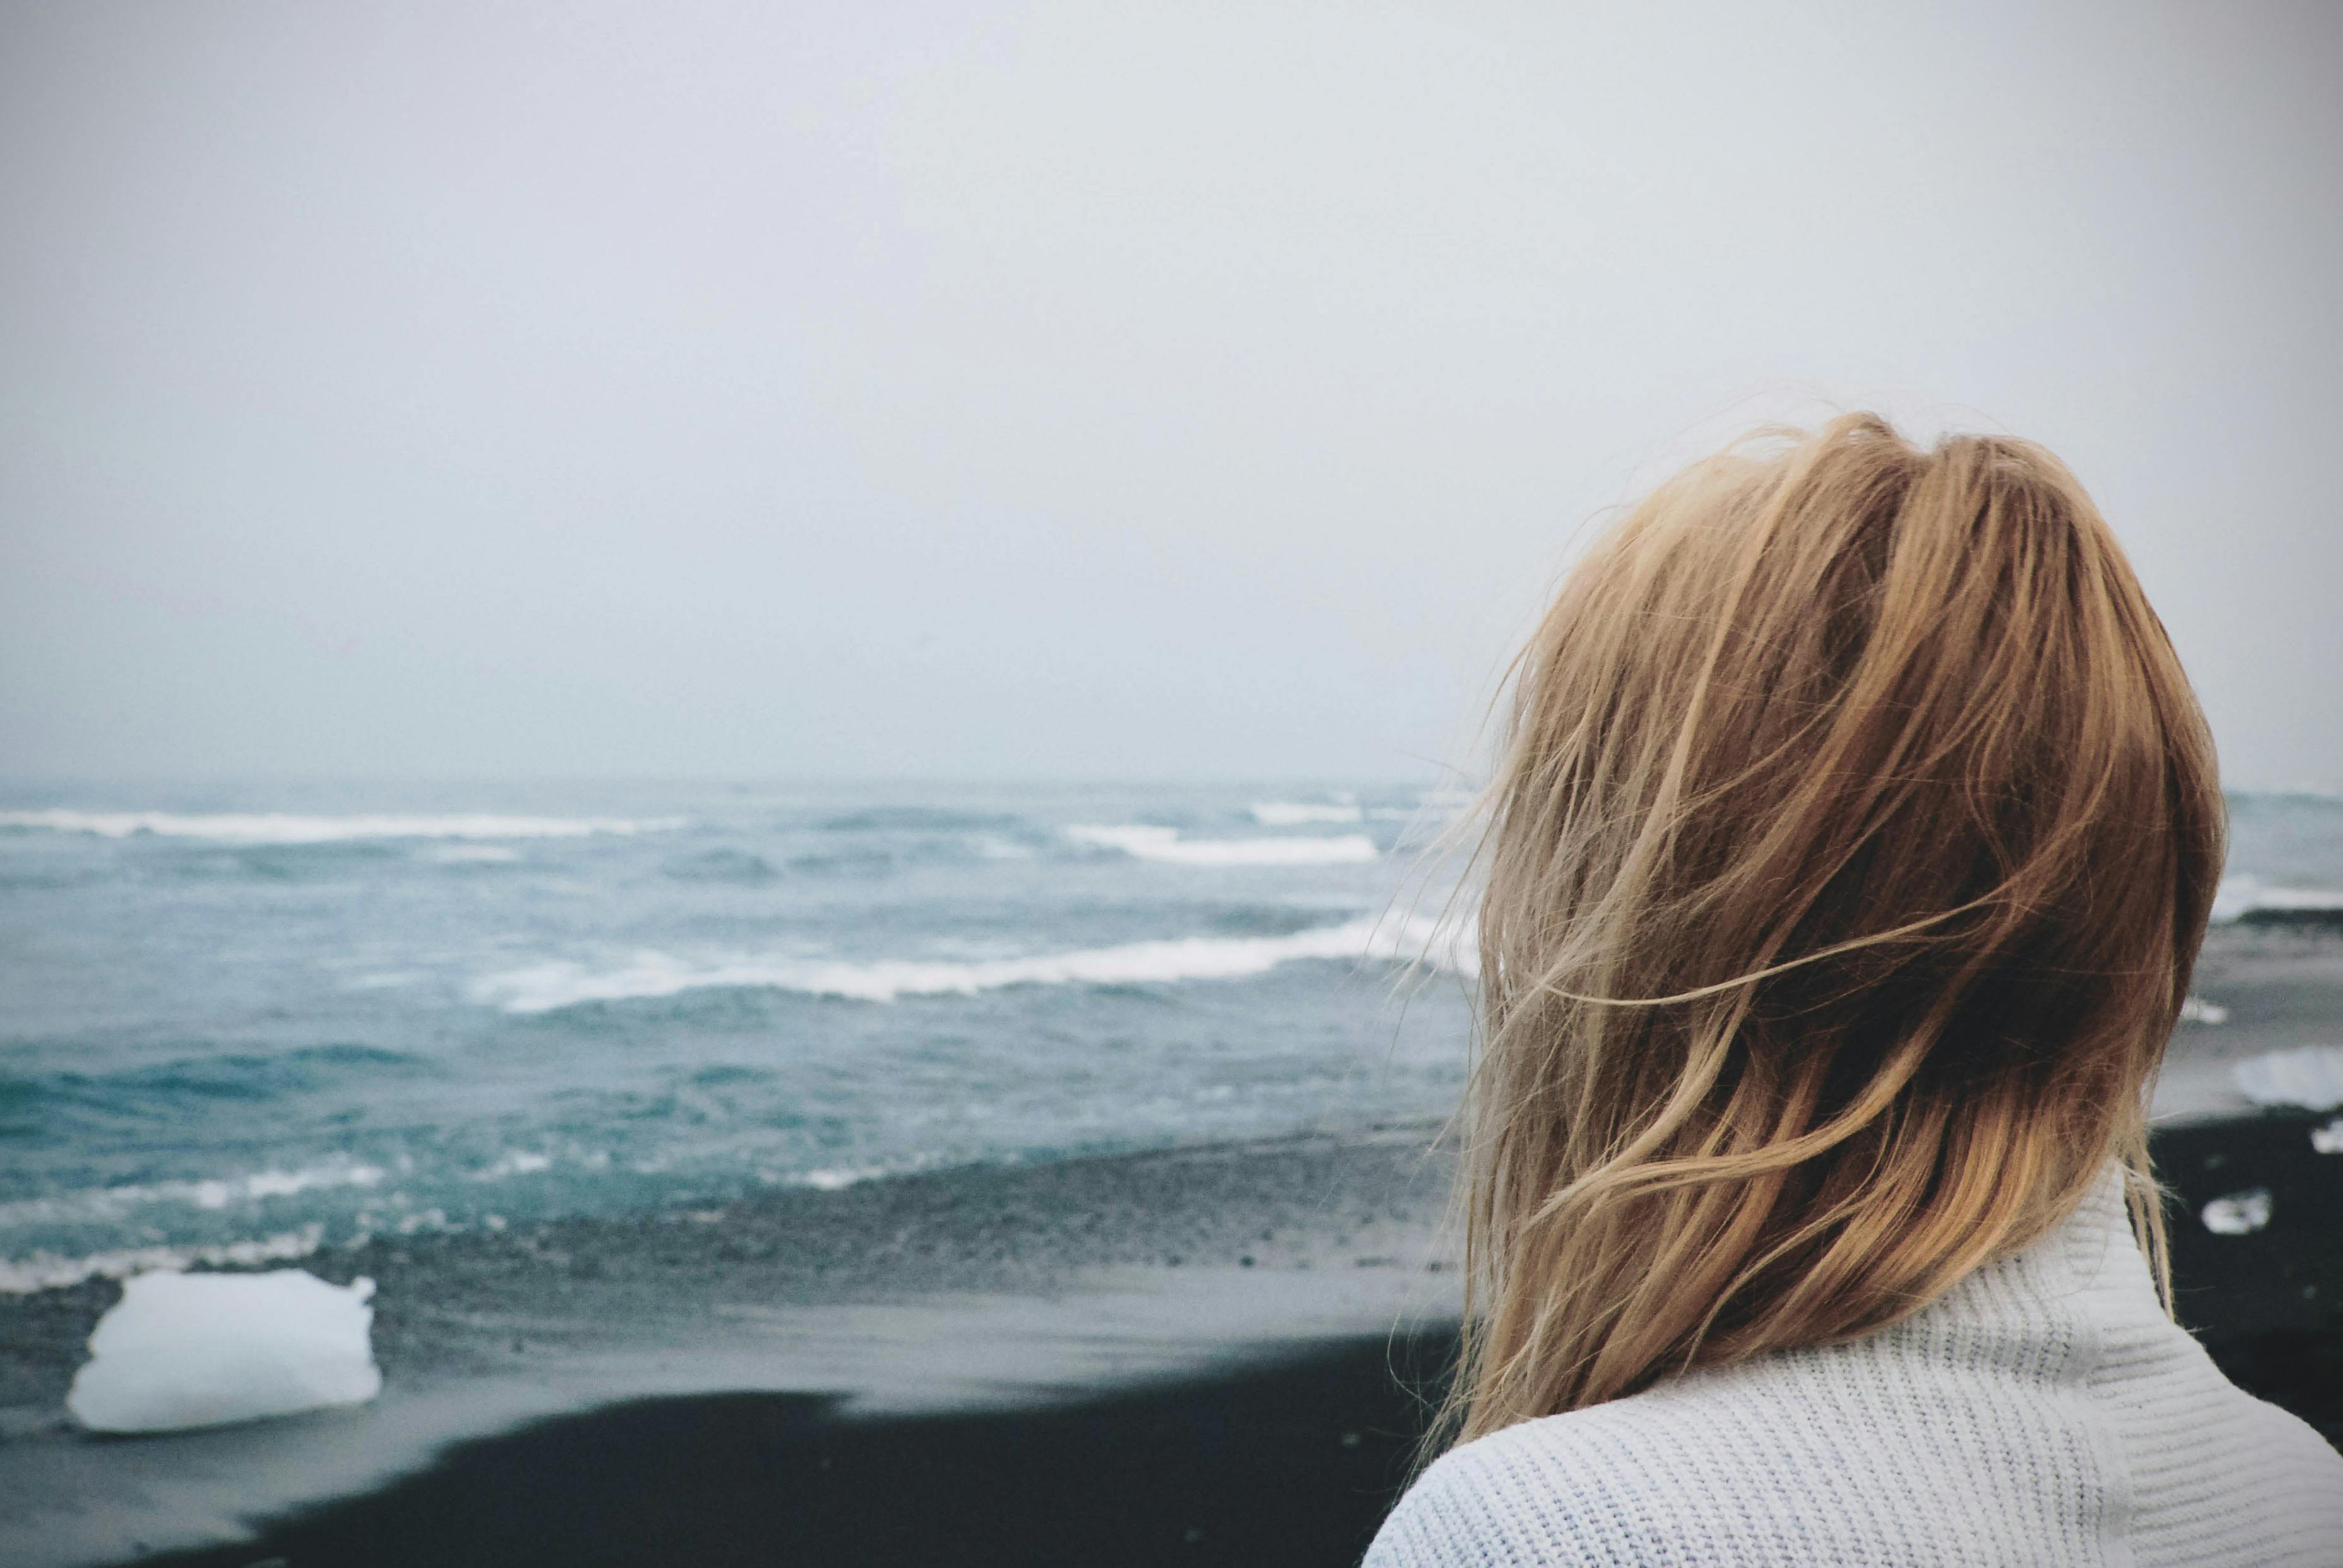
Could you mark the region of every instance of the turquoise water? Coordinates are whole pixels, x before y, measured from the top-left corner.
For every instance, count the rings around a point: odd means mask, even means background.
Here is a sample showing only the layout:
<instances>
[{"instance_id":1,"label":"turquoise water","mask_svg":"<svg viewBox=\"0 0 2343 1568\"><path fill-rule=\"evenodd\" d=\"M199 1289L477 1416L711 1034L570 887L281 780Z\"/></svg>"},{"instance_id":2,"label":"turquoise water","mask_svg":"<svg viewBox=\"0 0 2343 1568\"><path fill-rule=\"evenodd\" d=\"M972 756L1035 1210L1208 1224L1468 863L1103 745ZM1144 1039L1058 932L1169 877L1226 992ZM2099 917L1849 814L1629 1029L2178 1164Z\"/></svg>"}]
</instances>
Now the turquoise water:
<instances>
[{"instance_id":1,"label":"turquoise water","mask_svg":"<svg viewBox=\"0 0 2343 1568\"><path fill-rule=\"evenodd\" d=\"M1443 1112L1460 1086L1464 1013L1459 983L1433 966L1402 1002L1393 990L1432 933L1396 904L1444 804L1414 789L590 787L10 789L0 804L0 1282L15 1289L168 1257L290 1256L355 1237L689 1202L774 1183L840 1184L885 1171L975 1161L1021 1160Z\"/></svg>"}]
</instances>

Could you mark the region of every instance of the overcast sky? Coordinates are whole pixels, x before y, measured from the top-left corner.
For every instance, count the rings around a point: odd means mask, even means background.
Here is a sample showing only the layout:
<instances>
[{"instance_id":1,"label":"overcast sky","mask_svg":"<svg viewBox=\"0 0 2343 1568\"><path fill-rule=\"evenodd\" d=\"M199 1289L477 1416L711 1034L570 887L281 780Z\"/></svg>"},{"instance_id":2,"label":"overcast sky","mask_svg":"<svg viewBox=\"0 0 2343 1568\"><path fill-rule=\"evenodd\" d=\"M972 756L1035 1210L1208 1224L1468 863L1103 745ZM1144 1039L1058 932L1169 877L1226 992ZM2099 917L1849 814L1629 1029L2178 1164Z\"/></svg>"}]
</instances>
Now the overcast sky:
<instances>
[{"instance_id":1,"label":"overcast sky","mask_svg":"<svg viewBox=\"0 0 2343 1568\"><path fill-rule=\"evenodd\" d=\"M1406 776L1461 753L1501 661L1588 522L1674 457L1782 408L1878 405L1926 434L1948 423L2011 429L2059 450L2110 514L2200 687L2235 784L2343 787L2343 7L2240 4L1844 5L1096 4L122 5L79 0L0 11L0 769L32 775Z\"/></svg>"}]
</instances>

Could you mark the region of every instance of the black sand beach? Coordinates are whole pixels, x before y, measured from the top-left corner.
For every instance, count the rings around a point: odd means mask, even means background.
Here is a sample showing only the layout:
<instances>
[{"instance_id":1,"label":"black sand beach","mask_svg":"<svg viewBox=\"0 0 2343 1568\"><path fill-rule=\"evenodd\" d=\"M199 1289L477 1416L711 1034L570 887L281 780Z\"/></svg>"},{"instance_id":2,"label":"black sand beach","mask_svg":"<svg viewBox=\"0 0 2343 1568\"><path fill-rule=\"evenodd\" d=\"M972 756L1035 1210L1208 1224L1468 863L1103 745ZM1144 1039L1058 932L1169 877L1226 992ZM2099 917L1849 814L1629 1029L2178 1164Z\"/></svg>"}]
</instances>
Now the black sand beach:
<instances>
[{"instance_id":1,"label":"black sand beach","mask_svg":"<svg viewBox=\"0 0 2343 1568\"><path fill-rule=\"evenodd\" d=\"M102 1282L0 1301L0 1560L15 1563L1351 1563L1390 1502L1453 1342L1455 1277L1436 1234L1448 1172L1421 1124L1038 1165L970 1168L873 1181L835 1191L781 1190L721 1207L372 1243L309 1261L321 1275L377 1278L385 1394L367 1408L187 1435L104 1441L73 1432L59 1404L90 1327L117 1288ZM2178 1311L2228 1375L2343 1443L2343 1158L2313 1141L2332 1113L2247 1108L2225 1083L2237 1057L2329 1039L2343 1012L2343 944L2319 932L2241 931L2209 957L2206 989L2232 1021L2185 1028L2173 1050L2182 1111L2157 1129L2154 1152L2168 1188ZM2270 1195L2266 1227L2235 1234L2207 1227L2206 1205L2256 1190Z\"/></svg>"},{"instance_id":2,"label":"black sand beach","mask_svg":"<svg viewBox=\"0 0 2343 1568\"><path fill-rule=\"evenodd\" d=\"M1355 1563L1402 1483L1422 1410L1404 1384L1424 1382L1453 1348L1445 1334L1363 1336L1046 1409L850 1420L819 1397L742 1394L646 1402L548 1422L512 1436L458 1446L426 1473L375 1494L322 1508L267 1532L257 1544L160 1558L186 1568L241 1568L253 1563L381 1564L662 1563L1177 1564L1252 1563L1332 1568Z\"/></svg>"},{"instance_id":3,"label":"black sand beach","mask_svg":"<svg viewBox=\"0 0 2343 1568\"><path fill-rule=\"evenodd\" d=\"M771 1561L770 1530L794 1519L793 1561L1093 1561L1097 1530L1141 1522L1181 1552L1202 1529L1222 1553L1242 1539L1354 1543L1381 1513L1417 1418L1414 1388L1441 1355L1454 1277L1433 1249L1447 1171L1425 1153L1433 1129L1415 1126L1049 1164L962 1169L822 1191L789 1189L717 1209L386 1241L309 1261L315 1272L378 1281L376 1343L387 1392L371 1406L211 1432L105 1441L72 1432L59 1406L89 1327L116 1290L102 1282L0 1302L8 1422L0 1448L0 1559L15 1563L127 1561L212 1543L240 1542L188 1562ZM1047 1517L1069 1556L1038 1557L997 1533ZM933 1532L966 1539L972 1555L936 1557ZM852 1546L864 1538L900 1541L901 1560ZM1341 1482L1313 1503L1308 1478Z\"/></svg>"},{"instance_id":4,"label":"black sand beach","mask_svg":"<svg viewBox=\"0 0 2343 1568\"><path fill-rule=\"evenodd\" d=\"M455 1446L425 1471L379 1492L297 1513L246 1545L148 1558L192 1568L244 1568L250 1564L558 1563L1352 1564L1403 1481L1428 1394L1454 1350L1452 1333L1433 1328L1351 1336L1282 1352L1239 1352L1197 1375L1153 1378L1069 1402L927 1414L861 1416L818 1394L740 1393L632 1402ZM2232 1379L2305 1417L2343 1447L2343 1268L2331 1222L2343 1209L2343 1160L2316 1152L2308 1135L2323 1119L2278 1114L2167 1130L2157 1151L2178 1189L2172 1214L2181 1312ZM2269 1228L2247 1236L2216 1236L2196 1214L2242 1181L2273 1193Z\"/></svg>"}]
</instances>

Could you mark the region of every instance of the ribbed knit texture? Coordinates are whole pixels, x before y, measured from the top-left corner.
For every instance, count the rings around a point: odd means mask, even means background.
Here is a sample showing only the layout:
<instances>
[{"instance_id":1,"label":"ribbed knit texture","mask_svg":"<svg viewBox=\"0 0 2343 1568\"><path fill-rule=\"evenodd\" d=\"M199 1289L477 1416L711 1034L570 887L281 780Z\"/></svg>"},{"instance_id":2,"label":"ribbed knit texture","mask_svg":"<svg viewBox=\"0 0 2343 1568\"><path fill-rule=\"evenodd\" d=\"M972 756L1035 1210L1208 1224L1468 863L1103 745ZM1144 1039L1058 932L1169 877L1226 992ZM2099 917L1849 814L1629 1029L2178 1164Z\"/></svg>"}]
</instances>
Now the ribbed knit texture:
<instances>
[{"instance_id":1,"label":"ribbed knit texture","mask_svg":"<svg viewBox=\"0 0 2343 1568\"><path fill-rule=\"evenodd\" d=\"M2165 1317L2124 1213L2119 1173L2111 1166L2077 1213L2034 1247L1976 1271L1914 1318L1852 1343L1777 1353L1734 1367L1694 1372L1624 1400L1518 1424L1451 1451L1409 1490L1369 1550L1365 1568L2006 1568L2015 1564L2137 1568L2343 1568L2343 1459L2301 1421L2231 1386L2190 1336Z\"/></svg>"}]
</instances>

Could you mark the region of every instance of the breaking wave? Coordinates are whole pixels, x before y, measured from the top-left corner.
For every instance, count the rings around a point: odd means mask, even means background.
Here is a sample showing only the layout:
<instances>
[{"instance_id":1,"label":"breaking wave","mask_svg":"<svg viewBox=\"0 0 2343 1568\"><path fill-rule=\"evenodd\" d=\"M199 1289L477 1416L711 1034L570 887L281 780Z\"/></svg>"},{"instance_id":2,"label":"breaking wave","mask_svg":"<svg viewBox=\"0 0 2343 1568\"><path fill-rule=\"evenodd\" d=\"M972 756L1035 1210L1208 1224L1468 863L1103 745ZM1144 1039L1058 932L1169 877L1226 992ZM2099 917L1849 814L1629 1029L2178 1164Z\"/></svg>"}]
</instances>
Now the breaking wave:
<instances>
[{"instance_id":1,"label":"breaking wave","mask_svg":"<svg viewBox=\"0 0 2343 1568\"><path fill-rule=\"evenodd\" d=\"M295 1231L213 1245L182 1246L152 1245L100 1251L74 1258L43 1251L17 1260L0 1260L0 1294L24 1294L77 1284L93 1277L122 1278L156 1269L183 1270L196 1265L246 1267L265 1262L297 1260L316 1254L323 1247L324 1227L315 1221Z\"/></svg>"},{"instance_id":2,"label":"breaking wave","mask_svg":"<svg viewBox=\"0 0 2343 1568\"><path fill-rule=\"evenodd\" d=\"M0 810L0 828L85 833L116 839L145 835L232 844L301 845L395 839L564 839L667 831L684 826L681 819L555 818L487 814L311 816L277 813L186 814L158 811L96 811L67 809Z\"/></svg>"},{"instance_id":3,"label":"breaking wave","mask_svg":"<svg viewBox=\"0 0 2343 1568\"><path fill-rule=\"evenodd\" d=\"M1080 842L1119 850L1139 859L1186 866L1252 867L1367 863L1381 858L1373 841L1363 833L1330 837L1270 837L1227 839L1185 839L1173 829L1147 825L1077 825L1065 829L1067 836Z\"/></svg>"},{"instance_id":4,"label":"breaking wave","mask_svg":"<svg viewBox=\"0 0 2343 1568\"><path fill-rule=\"evenodd\" d=\"M269 1169L226 1178L171 1181L88 1189L0 1203L0 1227L11 1228L41 1223L81 1222L118 1217L133 1210L158 1203L177 1203L214 1211L320 1189L379 1186L388 1173L382 1167L346 1159L290 1171Z\"/></svg>"},{"instance_id":5,"label":"breaking wave","mask_svg":"<svg viewBox=\"0 0 2343 1568\"><path fill-rule=\"evenodd\" d=\"M1252 804L1251 812L1256 822L1265 826L1286 826L1359 823L1363 819L1363 810L1356 803L1343 802L1321 803L1314 802L1267 801Z\"/></svg>"},{"instance_id":6,"label":"breaking wave","mask_svg":"<svg viewBox=\"0 0 2343 1568\"><path fill-rule=\"evenodd\" d=\"M899 960L875 961L739 960L708 963L648 951L618 967L595 969L571 962L546 963L484 977L469 989L473 1000L514 1013L538 1013L580 1004L652 999L711 988L780 990L814 997L885 1002L906 997L967 995L1015 986L1154 984L1252 978L1292 961L1425 961L1438 968L1470 971L1467 950L1431 920L1362 920L1277 936L1177 939L1015 958L966 961Z\"/></svg>"}]
</instances>

